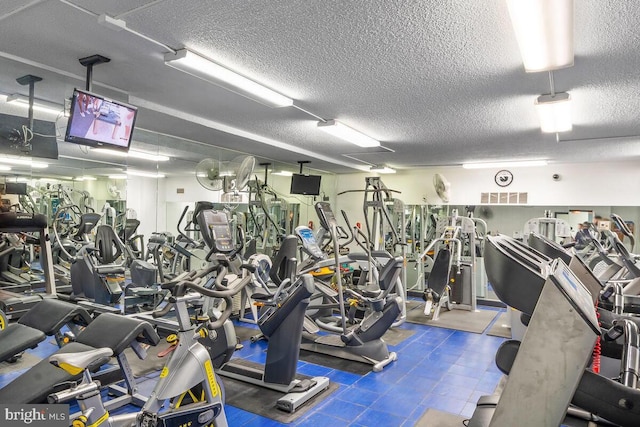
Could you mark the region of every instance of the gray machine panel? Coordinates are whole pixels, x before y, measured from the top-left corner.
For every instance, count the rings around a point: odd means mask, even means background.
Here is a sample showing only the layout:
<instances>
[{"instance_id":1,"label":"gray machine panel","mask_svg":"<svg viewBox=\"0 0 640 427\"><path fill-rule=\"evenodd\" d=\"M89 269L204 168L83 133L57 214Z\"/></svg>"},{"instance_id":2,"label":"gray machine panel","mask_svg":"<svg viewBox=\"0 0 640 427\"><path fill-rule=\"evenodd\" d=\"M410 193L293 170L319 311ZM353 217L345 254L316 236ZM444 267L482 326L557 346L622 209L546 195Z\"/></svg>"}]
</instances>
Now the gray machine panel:
<instances>
[{"instance_id":1,"label":"gray machine panel","mask_svg":"<svg viewBox=\"0 0 640 427\"><path fill-rule=\"evenodd\" d=\"M554 269L554 274L550 276L553 281L565 295L570 303L577 309L579 313L592 329L596 335L600 335L600 330L591 293L576 276L565 263L558 259Z\"/></svg>"},{"instance_id":2,"label":"gray machine panel","mask_svg":"<svg viewBox=\"0 0 640 427\"><path fill-rule=\"evenodd\" d=\"M557 427L562 422L572 397L588 363L599 331L594 306L589 292L563 262L558 259L553 262L513 365L506 384L489 425L493 427ZM484 425L472 420L472 426ZM523 412L523 405L531 409Z\"/></svg>"}]
</instances>

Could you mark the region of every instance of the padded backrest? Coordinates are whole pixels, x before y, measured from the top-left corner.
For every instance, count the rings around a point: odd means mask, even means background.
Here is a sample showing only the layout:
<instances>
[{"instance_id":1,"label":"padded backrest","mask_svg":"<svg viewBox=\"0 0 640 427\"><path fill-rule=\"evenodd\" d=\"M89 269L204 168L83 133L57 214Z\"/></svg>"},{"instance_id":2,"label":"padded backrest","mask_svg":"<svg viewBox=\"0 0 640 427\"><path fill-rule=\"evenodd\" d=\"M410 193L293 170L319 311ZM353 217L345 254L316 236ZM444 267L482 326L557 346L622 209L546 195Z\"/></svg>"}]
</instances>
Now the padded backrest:
<instances>
[{"instance_id":1,"label":"padded backrest","mask_svg":"<svg viewBox=\"0 0 640 427\"><path fill-rule=\"evenodd\" d=\"M270 274L270 278L274 284L279 286L283 280L293 277L292 276L296 266L296 262L297 244L298 240L296 236L290 235L284 238L279 250L273 259L273 265Z\"/></svg>"},{"instance_id":2,"label":"padded backrest","mask_svg":"<svg viewBox=\"0 0 640 427\"><path fill-rule=\"evenodd\" d=\"M381 290L385 291L392 288L395 284L402 270L403 264L403 257L394 257L396 258L389 259L386 263L382 268L380 272L379 279L379 286Z\"/></svg>"},{"instance_id":3,"label":"padded backrest","mask_svg":"<svg viewBox=\"0 0 640 427\"><path fill-rule=\"evenodd\" d=\"M97 249L96 256L100 264L113 264L122 255L123 249L123 244L116 234L113 228L107 225L101 225L96 229L95 244L95 248Z\"/></svg>"},{"instance_id":4,"label":"padded backrest","mask_svg":"<svg viewBox=\"0 0 640 427\"><path fill-rule=\"evenodd\" d=\"M100 315L89 324L77 337L77 342L97 348L102 347L110 347L116 356L127 348L135 339L141 339L154 346L161 340L157 333L149 323L143 320L110 313L105 313Z\"/></svg>"},{"instance_id":5,"label":"padded backrest","mask_svg":"<svg viewBox=\"0 0 640 427\"><path fill-rule=\"evenodd\" d=\"M88 312L83 308L75 304L70 303L51 298L45 298L34 306L19 319L18 323L37 329L50 336L55 334L66 324L73 321L75 323L82 326L88 325L93 320Z\"/></svg>"},{"instance_id":6,"label":"padded backrest","mask_svg":"<svg viewBox=\"0 0 640 427\"><path fill-rule=\"evenodd\" d=\"M437 253L432 269L428 279L428 287L438 294L442 293L449 282L450 272L450 268L451 250L443 246Z\"/></svg>"}]
</instances>

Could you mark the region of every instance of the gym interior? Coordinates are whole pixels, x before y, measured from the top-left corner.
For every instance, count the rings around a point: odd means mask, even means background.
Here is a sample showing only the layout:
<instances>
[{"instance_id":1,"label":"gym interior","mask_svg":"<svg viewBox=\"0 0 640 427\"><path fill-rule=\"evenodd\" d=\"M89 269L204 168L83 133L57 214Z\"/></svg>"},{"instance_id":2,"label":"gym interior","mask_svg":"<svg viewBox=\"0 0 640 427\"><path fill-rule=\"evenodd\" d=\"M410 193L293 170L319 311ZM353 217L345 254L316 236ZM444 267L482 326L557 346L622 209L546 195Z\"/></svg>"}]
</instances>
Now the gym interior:
<instances>
[{"instance_id":1,"label":"gym interior","mask_svg":"<svg viewBox=\"0 0 640 427\"><path fill-rule=\"evenodd\" d=\"M640 214L639 176L640 134L636 43L640 8L630 2L579 2L571 0L414 1L190 1L4 0L0 5L0 401L2 425L24 425L32 407L51 418L29 420L32 426L452 426L640 426L640 301L640 268L635 245Z\"/></svg>"}]
</instances>

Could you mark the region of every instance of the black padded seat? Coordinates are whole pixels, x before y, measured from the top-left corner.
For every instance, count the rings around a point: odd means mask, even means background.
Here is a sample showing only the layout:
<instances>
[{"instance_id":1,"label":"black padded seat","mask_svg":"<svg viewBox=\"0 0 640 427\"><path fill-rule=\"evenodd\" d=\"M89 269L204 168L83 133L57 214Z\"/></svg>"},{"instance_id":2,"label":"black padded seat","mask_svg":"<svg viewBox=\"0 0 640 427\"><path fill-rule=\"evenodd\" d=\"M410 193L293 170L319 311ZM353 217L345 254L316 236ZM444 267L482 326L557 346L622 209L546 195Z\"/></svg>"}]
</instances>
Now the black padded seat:
<instances>
[{"instance_id":1,"label":"black padded seat","mask_svg":"<svg viewBox=\"0 0 640 427\"><path fill-rule=\"evenodd\" d=\"M21 317L18 323L41 331L50 336L55 334L67 323L72 322L81 326L87 326L93 319L85 309L75 304L51 298L46 298L37 304Z\"/></svg>"},{"instance_id":2,"label":"black padded seat","mask_svg":"<svg viewBox=\"0 0 640 427\"><path fill-rule=\"evenodd\" d=\"M109 313L105 313L93 320L77 337L77 341L69 344L60 349L55 353L63 353L88 351L103 347L111 348L115 356L119 355L135 340L141 340L155 346L161 339L148 322L142 320ZM60 386L61 383L78 380L82 374L74 376L62 369L54 366L46 358L0 390L0 403L46 403L48 395L69 386ZM91 366L89 370L96 371L100 366Z\"/></svg>"},{"instance_id":3,"label":"black padded seat","mask_svg":"<svg viewBox=\"0 0 640 427\"><path fill-rule=\"evenodd\" d=\"M520 346L520 341L514 340L507 340L501 344L498 350L497 350L495 358L496 364L499 370L506 375L508 375L511 369L514 362Z\"/></svg>"},{"instance_id":4,"label":"black padded seat","mask_svg":"<svg viewBox=\"0 0 640 427\"><path fill-rule=\"evenodd\" d=\"M499 402L500 396L499 394L494 394L492 395L486 395L480 396L480 397L477 402L477 406L497 406L498 402Z\"/></svg>"},{"instance_id":5,"label":"black padded seat","mask_svg":"<svg viewBox=\"0 0 640 427\"><path fill-rule=\"evenodd\" d=\"M18 323L14 323L8 325L5 329L0 331L0 362L8 360L17 354L27 349L36 347L39 343L45 339L46 335L41 331Z\"/></svg>"},{"instance_id":6,"label":"black padded seat","mask_svg":"<svg viewBox=\"0 0 640 427\"><path fill-rule=\"evenodd\" d=\"M49 363L48 358L45 358L32 367L26 372L0 390L0 400L3 404L24 403L29 403L34 404L47 402L47 396L52 393L66 388L63 385L56 387L62 383L70 381L77 381L83 376L80 374L73 376L62 369L54 366ZM57 351L56 353L79 352L92 350L95 348L90 346L76 342L72 342ZM99 367L92 367L91 370L95 370Z\"/></svg>"},{"instance_id":7,"label":"black padded seat","mask_svg":"<svg viewBox=\"0 0 640 427\"><path fill-rule=\"evenodd\" d=\"M46 336L52 336L59 332L62 327L71 322L81 326L86 326L93 320L85 309L77 305L47 297L35 305L15 323L9 324L6 329L0 331L0 363L29 348L35 348L40 341L44 340Z\"/></svg>"},{"instance_id":8,"label":"black padded seat","mask_svg":"<svg viewBox=\"0 0 640 427\"><path fill-rule=\"evenodd\" d=\"M125 270L124 266L118 265L99 265L95 267L98 274L102 274L106 275L113 274L124 274Z\"/></svg>"}]
</instances>

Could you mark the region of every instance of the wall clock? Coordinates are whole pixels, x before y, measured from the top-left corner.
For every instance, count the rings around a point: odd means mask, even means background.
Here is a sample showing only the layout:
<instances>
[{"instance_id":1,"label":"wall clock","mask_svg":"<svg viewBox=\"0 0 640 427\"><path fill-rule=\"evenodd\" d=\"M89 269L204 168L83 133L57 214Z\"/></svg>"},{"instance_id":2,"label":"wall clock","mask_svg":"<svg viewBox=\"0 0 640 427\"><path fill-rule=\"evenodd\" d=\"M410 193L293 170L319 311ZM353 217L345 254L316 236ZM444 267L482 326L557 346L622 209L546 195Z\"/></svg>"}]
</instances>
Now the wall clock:
<instances>
[{"instance_id":1,"label":"wall clock","mask_svg":"<svg viewBox=\"0 0 640 427\"><path fill-rule=\"evenodd\" d=\"M501 170L496 173L494 180L495 179L496 184L501 187L506 187L512 183L513 179L513 174L508 170Z\"/></svg>"}]
</instances>

